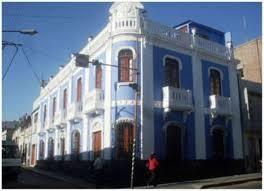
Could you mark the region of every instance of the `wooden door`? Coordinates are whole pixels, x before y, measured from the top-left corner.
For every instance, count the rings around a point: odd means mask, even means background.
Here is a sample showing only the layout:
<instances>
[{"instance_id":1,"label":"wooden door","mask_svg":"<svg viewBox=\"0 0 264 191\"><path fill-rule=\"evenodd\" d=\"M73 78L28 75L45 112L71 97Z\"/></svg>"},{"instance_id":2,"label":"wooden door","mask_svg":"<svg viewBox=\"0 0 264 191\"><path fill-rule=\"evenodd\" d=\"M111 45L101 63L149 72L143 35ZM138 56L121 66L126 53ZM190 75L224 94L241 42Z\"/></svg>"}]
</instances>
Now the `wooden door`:
<instances>
[{"instance_id":1,"label":"wooden door","mask_svg":"<svg viewBox=\"0 0 264 191\"><path fill-rule=\"evenodd\" d=\"M118 124L117 130L117 134L116 151L116 155L117 159L127 159L131 157L132 151L133 142L134 132L134 127L132 123L129 123L126 122Z\"/></svg>"},{"instance_id":2,"label":"wooden door","mask_svg":"<svg viewBox=\"0 0 264 191\"><path fill-rule=\"evenodd\" d=\"M31 165L34 165L35 163L35 144L32 145L31 158Z\"/></svg>"},{"instance_id":3,"label":"wooden door","mask_svg":"<svg viewBox=\"0 0 264 191\"><path fill-rule=\"evenodd\" d=\"M95 158L101 155L101 131L97 131L99 132L94 132L93 135L93 144L94 158Z\"/></svg>"}]
</instances>

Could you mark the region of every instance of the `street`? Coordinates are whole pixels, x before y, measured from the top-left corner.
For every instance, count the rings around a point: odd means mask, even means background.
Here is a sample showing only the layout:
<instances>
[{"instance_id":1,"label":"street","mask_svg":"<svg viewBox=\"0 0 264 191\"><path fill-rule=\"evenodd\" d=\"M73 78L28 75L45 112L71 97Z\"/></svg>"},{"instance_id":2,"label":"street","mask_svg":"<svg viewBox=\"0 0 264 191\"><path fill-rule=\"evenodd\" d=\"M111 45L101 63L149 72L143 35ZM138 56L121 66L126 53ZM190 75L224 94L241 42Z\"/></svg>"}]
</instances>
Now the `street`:
<instances>
[{"instance_id":1,"label":"street","mask_svg":"<svg viewBox=\"0 0 264 191\"><path fill-rule=\"evenodd\" d=\"M262 181L260 180L258 181L251 181L243 183L237 184L233 184L225 186L220 186L210 187L207 189L261 189L262 187ZM198 182L194 183L187 183L181 182L183 183L169 184L165 184L159 185L158 184L157 189L199 189L201 188L197 187ZM147 187L142 187L139 189L145 188Z\"/></svg>"},{"instance_id":2,"label":"street","mask_svg":"<svg viewBox=\"0 0 264 191\"><path fill-rule=\"evenodd\" d=\"M62 176L55 173L50 172L50 176L46 171L40 170L36 171L30 170L26 168L21 168L22 172L18 176L17 180L6 179L5 180L3 176L3 189L10 188L94 188L93 185L85 181L81 181L77 178L66 178L65 175L63 180L59 180ZM208 189L242 189L240 188L249 189L262 189L262 181L257 179L252 179L253 175L255 177L262 175L252 174L247 174L243 175L234 176L234 178L230 177L220 177L213 179L207 179L192 181L180 182L159 184L156 188L159 189L200 189L204 186L209 184ZM228 180L232 179L237 180L242 178L246 177L251 179L246 180L247 182L240 183L236 182L230 183L229 185L225 185L219 186L219 182ZM142 186L143 187L136 187L140 189L144 189L148 187ZM51 176L51 174L55 175L58 177ZM215 182L217 184L212 184Z\"/></svg>"},{"instance_id":3,"label":"street","mask_svg":"<svg viewBox=\"0 0 264 191\"><path fill-rule=\"evenodd\" d=\"M250 182L240 183L242 184L237 184L225 186L215 187L210 187L213 189L241 189L239 188L248 189L261 189L262 187L262 182L260 181L248 181Z\"/></svg>"},{"instance_id":4,"label":"street","mask_svg":"<svg viewBox=\"0 0 264 191\"><path fill-rule=\"evenodd\" d=\"M66 182L51 178L47 176L41 175L28 170L22 168L17 180L9 180L11 179L5 180L3 176L3 186L4 190L6 188L77 188L77 186Z\"/></svg>"}]
</instances>

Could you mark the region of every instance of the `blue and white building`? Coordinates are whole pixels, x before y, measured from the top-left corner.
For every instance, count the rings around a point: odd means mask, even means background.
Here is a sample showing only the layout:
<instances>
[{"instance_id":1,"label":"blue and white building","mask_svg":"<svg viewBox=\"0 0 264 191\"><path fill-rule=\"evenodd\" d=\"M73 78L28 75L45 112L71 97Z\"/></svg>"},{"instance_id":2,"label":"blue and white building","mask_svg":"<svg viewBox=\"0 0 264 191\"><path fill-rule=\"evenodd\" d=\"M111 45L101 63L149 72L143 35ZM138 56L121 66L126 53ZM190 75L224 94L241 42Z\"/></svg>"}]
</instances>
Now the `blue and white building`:
<instances>
[{"instance_id":1,"label":"blue and white building","mask_svg":"<svg viewBox=\"0 0 264 191\"><path fill-rule=\"evenodd\" d=\"M87 68L76 67L74 58L67 64L41 89L40 94L33 104L33 110L37 113L35 123L39 127L33 141L37 146L37 160L52 158L70 160L77 157L81 160L92 160L95 156L100 155L106 159L122 159L130 157L134 132L136 132L136 154L138 158L145 159L154 151L161 159L195 160L220 159L242 159L243 155L238 88L236 70L237 61L233 58L231 41L227 34L209 27L190 21L185 22L172 28L149 20L141 3L118 2L112 5L109 11L109 22L97 36L89 39L87 44L79 53L89 55L90 59L95 59L112 66L100 65ZM139 89L138 101L135 100L135 84ZM135 111L137 111L137 120L135 124Z\"/></svg>"}]
</instances>

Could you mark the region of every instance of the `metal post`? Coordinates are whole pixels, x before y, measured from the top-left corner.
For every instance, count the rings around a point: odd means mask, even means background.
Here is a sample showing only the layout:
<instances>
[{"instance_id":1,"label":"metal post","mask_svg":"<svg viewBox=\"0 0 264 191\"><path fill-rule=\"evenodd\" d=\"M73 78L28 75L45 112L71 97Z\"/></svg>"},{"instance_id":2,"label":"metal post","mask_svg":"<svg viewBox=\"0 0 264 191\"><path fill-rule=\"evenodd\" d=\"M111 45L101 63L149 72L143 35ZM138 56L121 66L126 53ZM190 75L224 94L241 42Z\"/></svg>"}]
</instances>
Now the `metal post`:
<instances>
[{"instance_id":1,"label":"metal post","mask_svg":"<svg viewBox=\"0 0 264 191\"><path fill-rule=\"evenodd\" d=\"M133 140L133 144L132 157L131 174L131 178L130 187L133 188L134 186L134 179L135 163L136 148L136 144L137 130L137 119L138 117L137 115L138 111L137 113L138 107L138 96L139 92L137 87L136 89L135 96L135 114L134 125Z\"/></svg>"}]
</instances>

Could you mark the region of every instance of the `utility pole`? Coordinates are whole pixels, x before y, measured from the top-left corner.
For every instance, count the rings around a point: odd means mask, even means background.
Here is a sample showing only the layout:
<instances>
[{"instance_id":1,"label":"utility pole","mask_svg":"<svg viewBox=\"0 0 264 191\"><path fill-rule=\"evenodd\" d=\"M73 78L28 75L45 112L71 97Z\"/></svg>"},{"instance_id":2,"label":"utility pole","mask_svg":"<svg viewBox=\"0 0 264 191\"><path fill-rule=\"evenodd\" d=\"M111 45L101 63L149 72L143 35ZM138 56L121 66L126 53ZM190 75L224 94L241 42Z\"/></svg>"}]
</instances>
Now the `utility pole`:
<instances>
[{"instance_id":1,"label":"utility pole","mask_svg":"<svg viewBox=\"0 0 264 191\"><path fill-rule=\"evenodd\" d=\"M131 168L131 172L130 187L133 188L134 186L134 177L135 171L136 149L136 142L137 132L138 128L137 130L138 113L138 101L139 93L139 89L137 84L135 84L135 108L134 121L134 125L133 140L133 144L132 157Z\"/></svg>"}]
</instances>

